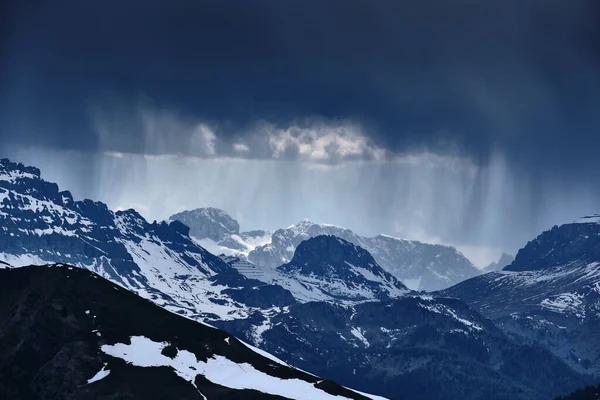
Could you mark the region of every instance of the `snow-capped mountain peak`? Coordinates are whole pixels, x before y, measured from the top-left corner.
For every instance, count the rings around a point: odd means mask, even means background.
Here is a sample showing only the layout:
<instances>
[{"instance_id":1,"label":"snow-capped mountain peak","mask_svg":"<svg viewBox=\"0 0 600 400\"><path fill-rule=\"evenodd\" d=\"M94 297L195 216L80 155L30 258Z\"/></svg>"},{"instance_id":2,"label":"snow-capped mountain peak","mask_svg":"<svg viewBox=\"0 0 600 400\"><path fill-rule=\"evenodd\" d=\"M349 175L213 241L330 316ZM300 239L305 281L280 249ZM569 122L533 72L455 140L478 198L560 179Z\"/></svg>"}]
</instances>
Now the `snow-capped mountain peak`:
<instances>
[{"instance_id":1,"label":"snow-capped mountain peak","mask_svg":"<svg viewBox=\"0 0 600 400\"><path fill-rule=\"evenodd\" d=\"M224 236L231 234L239 234L240 228L238 222L223 210L216 208L209 207L207 208L200 208L189 211L184 211L171 216L169 220L177 220L185 224L190 227L190 234L199 239L203 239L207 238L216 241L222 240Z\"/></svg>"},{"instance_id":2,"label":"snow-capped mountain peak","mask_svg":"<svg viewBox=\"0 0 600 400\"><path fill-rule=\"evenodd\" d=\"M218 223L216 228L212 218L205 218L206 214L217 215L228 219L232 218L221 210L209 212L199 209L174 215L170 219L180 221L191 227L190 235L202 246L214 254L222 254L246 260L258 267L252 270L252 277L257 276L255 271L260 270L264 279L271 279L276 268L283 264L290 262L298 246L305 240L321 235L329 235L336 236L367 250L379 265L413 290L438 290L477 275L481 272L461 253L455 248L451 246L424 243L412 240L407 240L383 234L373 237L365 237L355 234L352 230L331 224L316 223L308 219L304 219L284 229L279 229L272 233L261 231L237 232L233 230L228 233L221 230L222 223ZM216 231L220 232L214 236L207 233Z\"/></svg>"},{"instance_id":3,"label":"snow-capped mountain peak","mask_svg":"<svg viewBox=\"0 0 600 400\"><path fill-rule=\"evenodd\" d=\"M340 301L357 301L397 297L406 293L409 290L392 275L379 266L370 254L365 250L343 239L329 235L320 235L303 241L297 248L291 261L282 265L275 270L282 275L275 280L280 283L287 278L288 282L300 283L301 287L306 289L304 293L290 286L292 293L299 297L305 294L309 296L320 293Z\"/></svg>"},{"instance_id":4,"label":"snow-capped mountain peak","mask_svg":"<svg viewBox=\"0 0 600 400\"><path fill-rule=\"evenodd\" d=\"M190 227L190 236L201 246L214 254L222 254L229 256L238 257L245 260L249 252L253 250L258 246L264 245L270 243L271 239L271 233L263 230L254 230L241 233L239 223L223 210L210 207L207 208L200 208L189 211L184 211L173 215L168 219L171 221L178 221Z\"/></svg>"}]
</instances>

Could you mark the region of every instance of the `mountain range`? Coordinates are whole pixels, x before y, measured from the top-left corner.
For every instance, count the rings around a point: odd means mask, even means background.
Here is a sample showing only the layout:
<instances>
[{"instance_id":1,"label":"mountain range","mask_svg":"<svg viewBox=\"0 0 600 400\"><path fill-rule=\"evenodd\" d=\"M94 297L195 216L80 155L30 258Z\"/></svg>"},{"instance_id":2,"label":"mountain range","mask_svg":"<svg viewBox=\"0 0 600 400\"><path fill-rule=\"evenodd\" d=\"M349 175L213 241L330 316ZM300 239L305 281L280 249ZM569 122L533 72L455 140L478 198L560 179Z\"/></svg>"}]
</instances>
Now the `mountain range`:
<instances>
[{"instance_id":1,"label":"mountain range","mask_svg":"<svg viewBox=\"0 0 600 400\"><path fill-rule=\"evenodd\" d=\"M145 398L139 388L123 389L127 380L146 379L155 372L141 374L128 356L143 349L161 349L160 363L142 371L159 371L156 383L184 376L181 393L196 393L201 384L206 398L253 398L230 390L262 390L230 386L233 375L224 383L198 373L191 379L176 360L196 354L194 368L208 368L207 360L227 358L241 370L248 364L259 370L260 361L248 361L255 355L224 353L211 340L205 345L218 350L206 353L190 341L176 342L192 326L214 325L292 365L322 378L314 380L303 375L301 380L342 389L331 382L394 399L505 399L544 400L565 394L600 379L597 357L599 261L597 216L546 231L519 251L514 261L502 271L473 277L452 287L428 294L414 291L381 261L408 258L396 266L419 272L422 281L435 264L428 262L413 268L420 254L432 249L443 268L452 269L451 262L465 258L456 249L387 237L363 238L341 228L304 222L270 234L271 243L255 244L247 238L266 238L266 231L246 236L234 222L215 221L225 217L220 210L191 212L190 226L200 219L213 220L211 227L188 226L177 219L150 223L134 210L112 212L105 204L88 200L75 201L69 193L42 179L38 169L0 159L0 262L20 269L1 271L8 281L19 275L12 291L0 291L0 306L4 315L0 335L0 359L9 376L39 376L45 379L28 388L31 398L56 398L57 379L40 372L47 361L27 367L27 360L41 348L54 349L45 355L70 371L76 369L66 361L78 347L85 359L100 354L84 371L104 387L102 392L75 390L72 398L96 398L123 390L135 398ZM88 324L86 311L94 311L92 302L106 299L104 315L111 315L109 308L122 302L136 305L146 317L128 322L115 315L115 323L127 328L109 335L100 329ZM208 240L219 249L231 240L244 244L219 257L200 245ZM12 352L16 332L25 332L23 352ZM62 344L69 335L76 336L87 329L89 334L80 344ZM198 334L224 341L228 335L212 328ZM276 266L258 263L256 256L270 254L265 260L286 257ZM16 378L2 383L9 394L18 391ZM55 310L44 293L62 295ZM45 265L58 263L70 266L28 268L29 264ZM76 373L67 387L86 381ZM85 310L66 308L69 302L80 302ZM376 244L374 253L354 241ZM99 333L107 342L87 342ZM114 374L121 358L123 375ZM113 300L106 292L124 294ZM56 332L61 334L44 336L35 332ZM261 370L270 376L280 377L272 371ZM103 317L103 324L112 324L111 319Z\"/></svg>"},{"instance_id":2,"label":"mountain range","mask_svg":"<svg viewBox=\"0 0 600 400\"><path fill-rule=\"evenodd\" d=\"M272 282L274 269L291 260L297 247L305 240L320 235L332 235L343 239L368 251L382 268L393 275L412 290L432 291L446 288L481 273L465 256L453 247L449 246L429 244L411 240L405 240L386 235L379 235L375 237L362 237L347 229L332 225L315 223L308 220L303 220L285 229L279 229L272 233L261 231L239 232L239 225L234 219L222 210L211 208L203 208L171 215L170 220L178 220L191 227L191 234L199 244L215 254L222 254L239 257L254 264L259 271L251 271L254 276L264 275L264 282ZM220 234L208 234L216 231ZM229 227L228 231L222 227Z\"/></svg>"},{"instance_id":3,"label":"mountain range","mask_svg":"<svg viewBox=\"0 0 600 400\"><path fill-rule=\"evenodd\" d=\"M458 299L405 291L402 295L376 301L356 302L352 304L327 301L298 303L285 308L283 312L265 316L257 313L244 320L213 322L219 327L271 353L291 364L348 385L351 381L356 389L392 397L401 392L411 399L439 398L444 399L547 399L571 386L582 385L586 380L546 348L511 337L492 322ZM363 250L341 239L330 236L318 236L300 244L290 264L284 264L284 269L322 276L327 275L332 258L355 260L361 256ZM352 275L352 269L347 266L342 269Z\"/></svg>"}]
</instances>

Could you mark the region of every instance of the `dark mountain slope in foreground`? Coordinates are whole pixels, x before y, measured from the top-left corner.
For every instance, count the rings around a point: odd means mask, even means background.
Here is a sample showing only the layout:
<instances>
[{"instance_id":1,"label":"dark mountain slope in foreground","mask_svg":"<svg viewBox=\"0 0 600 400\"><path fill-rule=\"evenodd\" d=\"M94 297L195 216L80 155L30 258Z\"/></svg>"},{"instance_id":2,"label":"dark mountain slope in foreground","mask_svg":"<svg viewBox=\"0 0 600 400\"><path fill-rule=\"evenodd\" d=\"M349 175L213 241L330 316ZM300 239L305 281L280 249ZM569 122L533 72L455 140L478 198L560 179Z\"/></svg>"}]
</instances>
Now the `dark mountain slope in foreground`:
<instances>
[{"instance_id":1,"label":"dark mountain slope in foreground","mask_svg":"<svg viewBox=\"0 0 600 400\"><path fill-rule=\"evenodd\" d=\"M570 395L562 397L557 398L556 400L600 400L600 385L596 386L589 386L583 389L578 390Z\"/></svg>"},{"instance_id":2,"label":"dark mountain slope in foreground","mask_svg":"<svg viewBox=\"0 0 600 400\"><path fill-rule=\"evenodd\" d=\"M315 399L367 399L365 397L340 386L292 368L254 351L227 333L176 315L153 304L87 270L61 265L40 267L26 267L14 269L0 269L0 399L281 399L288 398Z\"/></svg>"}]
</instances>

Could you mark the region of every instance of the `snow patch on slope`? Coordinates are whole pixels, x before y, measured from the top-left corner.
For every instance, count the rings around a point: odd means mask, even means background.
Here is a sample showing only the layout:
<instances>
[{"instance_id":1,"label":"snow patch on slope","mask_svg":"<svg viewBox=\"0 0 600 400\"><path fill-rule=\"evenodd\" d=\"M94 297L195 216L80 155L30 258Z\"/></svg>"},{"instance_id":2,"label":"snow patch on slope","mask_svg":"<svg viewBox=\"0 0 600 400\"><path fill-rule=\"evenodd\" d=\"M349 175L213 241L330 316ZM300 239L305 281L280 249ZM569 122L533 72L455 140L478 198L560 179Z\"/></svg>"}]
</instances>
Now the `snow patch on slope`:
<instances>
[{"instance_id":1,"label":"snow patch on slope","mask_svg":"<svg viewBox=\"0 0 600 400\"><path fill-rule=\"evenodd\" d=\"M422 278L420 275L419 277L410 279L408 278L402 279L402 283L410 289L413 290L419 290L421 283Z\"/></svg>"},{"instance_id":2,"label":"snow patch on slope","mask_svg":"<svg viewBox=\"0 0 600 400\"><path fill-rule=\"evenodd\" d=\"M482 332L483 328L477 324L471 321L461 317L457 315L455 311L448 307L442 304L437 303L433 301L427 301L427 304L423 303L419 303L419 307L426 309L431 312L446 315L451 317L471 329Z\"/></svg>"},{"instance_id":3,"label":"snow patch on slope","mask_svg":"<svg viewBox=\"0 0 600 400\"><path fill-rule=\"evenodd\" d=\"M96 373L93 377L87 380L87 383L90 384L94 382L98 381L106 377L110 374L111 371L106 369L107 363L104 363L104 365L100 371Z\"/></svg>"},{"instance_id":4,"label":"snow patch on slope","mask_svg":"<svg viewBox=\"0 0 600 400\"><path fill-rule=\"evenodd\" d=\"M354 336L363 343L365 347L369 347L371 345L365 337L361 328L353 327L350 332Z\"/></svg>"},{"instance_id":5,"label":"snow patch on slope","mask_svg":"<svg viewBox=\"0 0 600 400\"><path fill-rule=\"evenodd\" d=\"M195 384L196 375L202 375L213 383L234 389L248 389L299 400L337 400L346 398L329 394L317 388L309 382L298 379L283 379L274 377L258 370L248 363L236 363L220 355L214 355L205 361L198 360L194 353L184 350L178 350L175 358L169 358L160 352L170 344L166 342L155 342L143 336L131 336L131 344L118 343L113 345L102 345L101 350L112 357L119 358L135 366L144 367L155 367L164 366L171 367L177 375L197 388Z\"/></svg>"},{"instance_id":6,"label":"snow patch on slope","mask_svg":"<svg viewBox=\"0 0 600 400\"><path fill-rule=\"evenodd\" d=\"M35 179L40 178L33 173L22 170L12 169L7 169L0 171L0 180L8 182L12 184L16 183L19 179Z\"/></svg>"},{"instance_id":7,"label":"snow patch on slope","mask_svg":"<svg viewBox=\"0 0 600 400\"><path fill-rule=\"evenodd\" d=\"M554 312L561 313L570 313L574 314L580 318L585 318L585 309L582 307L584 296L576 293L563 293L556 296L542 300L540 304L542 307Z\"/></svg>"},{"instance_id":8,"label":"snow patch on slope","mask_svg":"<svg viewBox=\"0 0 600 400\"><path fill-rule=\"evenodd\" d=\"M16 255L5 253L0 253L0 261L10 265L13 267L20 267L32 265L44 265L52 263L47 261L46 261L35 255L27 254Z\"/></svg>"}]
</instances>

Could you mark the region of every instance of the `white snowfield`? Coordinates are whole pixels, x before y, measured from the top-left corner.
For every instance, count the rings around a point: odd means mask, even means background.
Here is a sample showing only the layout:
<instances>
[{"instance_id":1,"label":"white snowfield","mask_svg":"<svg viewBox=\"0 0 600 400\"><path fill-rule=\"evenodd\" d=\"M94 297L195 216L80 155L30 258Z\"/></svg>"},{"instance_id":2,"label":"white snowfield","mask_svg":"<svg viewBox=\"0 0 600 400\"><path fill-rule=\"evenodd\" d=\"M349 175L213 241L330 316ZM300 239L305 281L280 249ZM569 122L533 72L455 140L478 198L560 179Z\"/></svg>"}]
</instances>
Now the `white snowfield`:
<instances>
[{"instance_id":1,"label":"white snowfield","mask_svg":"<svg viewBox=\"0 0 600 400\"><path fill-rule=\"evenodd\" d=\"M200 246L204 248L211 253L217 255L223 254L227 256L246 256L247 254L239 250L230 248L219 244L215 241L209 238L200 239L192 237L193 240Z\"/></svg>"},{"instance_id":2,"label":"white snowfield","mask_svg":"<svg viewBox=\"0 0 600 400\"><path fill-rule=\"evenodd\" d=\"M316 387L309 382L299 379L283 379L271 376L256 369L248 363L236 363L220 355L215 355L205 361L199 361L193 352L178 349L175 358L170 358L160 353L169 343L165 342L155 342L143 336L131 336L129 344L118 343L113 345L102 345L101 350L107 355L121 359L135 366L144 367L152 367L167 366L173 368L174 373L198 389L195 384L196 375L202 375L213 383L234 389L250 389L273 395L277 395L292 399L303 400L340 400L346 397L332 395ZM378 400L385 398L362 395Z\"/></svg>"}]
</instances>

